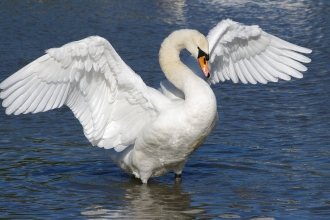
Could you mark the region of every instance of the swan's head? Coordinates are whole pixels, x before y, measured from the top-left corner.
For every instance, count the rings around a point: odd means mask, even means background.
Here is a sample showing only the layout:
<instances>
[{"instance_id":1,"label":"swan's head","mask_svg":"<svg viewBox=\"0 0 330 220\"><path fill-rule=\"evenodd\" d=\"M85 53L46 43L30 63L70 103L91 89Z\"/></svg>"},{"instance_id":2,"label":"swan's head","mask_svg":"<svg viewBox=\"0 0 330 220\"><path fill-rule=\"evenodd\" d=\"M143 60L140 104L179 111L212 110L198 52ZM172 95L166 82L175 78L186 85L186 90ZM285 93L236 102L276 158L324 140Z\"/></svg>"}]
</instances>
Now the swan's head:
<instances>
[{"instance_id":1,"label":"swan's head","mask_svg":"<svg viewBox=\"0 0 330 220\"><path fill-rule=\"evenodd\" d=\"M165 62L166 58L170 57L179 58L179 54L182 49L186 49L197 59L204 74L207 78L210 77L208 65L209 55L209 49L208 42L205 36L196 30L186 29L181 29L183 30L178 30L171 33L164 41L161 46L161 49L159 53L161 67L165 66Z\"/></svg>"},{"instance_id":2,"label":"swan's head","mask_svg":"<svg viewBox=\"0 0 330 220\"><path fill-rule=\"evenodd\" d=\"M205 36L199 32L194 30L191 30L190 39L186 41L185 45L187 50L197 59L204 74L208 79L210 77L208 65L209 55L209 49L208 42Z\"/></svg>"}]
</instances>

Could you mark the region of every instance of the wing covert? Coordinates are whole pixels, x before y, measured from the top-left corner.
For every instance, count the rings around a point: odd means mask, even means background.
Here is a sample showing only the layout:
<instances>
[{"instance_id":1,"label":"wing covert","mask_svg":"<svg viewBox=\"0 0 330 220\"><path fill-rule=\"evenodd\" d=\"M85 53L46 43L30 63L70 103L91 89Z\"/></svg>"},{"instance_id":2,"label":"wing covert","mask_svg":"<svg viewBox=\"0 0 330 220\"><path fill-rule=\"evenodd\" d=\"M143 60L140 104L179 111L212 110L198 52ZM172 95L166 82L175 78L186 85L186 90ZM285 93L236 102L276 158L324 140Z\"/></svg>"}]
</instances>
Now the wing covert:
<instances>
[{"instance_id":1,"label":"wing covert","mask_svg":"<svg viewBox=\"0 0 330 220\"><path fill-rule=\"evenodd\" d=\"M156 111L150 101L147 87L139 76L125 64L107 40L96 35L82 40L69 43L59 48L48 49L46 54L24 67L1 83L0 88L4 90L0 94L7 114L21 114L42 112L61 107L65 103L79 120L83 127L85 135L92 144L100 147L111 148L121 151L134 142L141 128L156 116Z\"/></svg>"},{"instance_id":2,"label":"wing covert","mask_svg":"<svg viewBox=\"0 0 330 220\"><path fill-rule=\"evenodd\" d=\"M228 19L222 21L210 31L207 37L209 42L210 54L210 61L209 61L211 76L208 80L209 83L218 83L219 81L232 80L235 84L239 81L246 83L250 83L254 84L258 82L266 84L268 81L277 82L278 78L289 81L291 77L302 78L303 76L300 72L307 71L306 67L299 62L307 63L312 60L298 53L311 53L310 49L304 48L285 41L265 32L257 26L246 26Z\"/></svg>"}]
</instances>

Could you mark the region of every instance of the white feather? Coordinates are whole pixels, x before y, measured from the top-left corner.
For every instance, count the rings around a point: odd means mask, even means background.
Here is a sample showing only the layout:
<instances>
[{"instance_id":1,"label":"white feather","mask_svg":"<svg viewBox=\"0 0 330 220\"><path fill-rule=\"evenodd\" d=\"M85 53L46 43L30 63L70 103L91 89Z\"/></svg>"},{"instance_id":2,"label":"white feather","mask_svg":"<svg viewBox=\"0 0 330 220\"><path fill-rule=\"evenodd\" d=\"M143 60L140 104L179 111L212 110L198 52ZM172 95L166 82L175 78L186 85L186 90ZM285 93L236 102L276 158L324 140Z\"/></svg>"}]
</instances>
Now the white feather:
<instances>
[{"instance_id":1,"label":"white feather","mask_svg":"<svg viewBox=\"0 0 330 220\"><path fill-rule=\"evenodd\" d=\"M124 63L111 46L105 39L98 37L91 37L85 39L67 44L60 48L55 48L47 50L47 54L41 57L19 71L0 84L0 88L4 89L1 93L0 98L4 99L3 104L7 108L6 112L9 114L13 113L18 114L31 112L35 113L60 107L66 103L73 111L84 127L84 131L90 141L97 144L102 140L104 132L107 126L111 121L109 116L104 116L108 113L107 109L116 109L116 112L134 114L135 111L131 104L144 106L143 116L145 114L147 119L141 123L148 123L151 119L151 112L156 111L148 105L148 101L141 94L146 92L146 86L140 78ZM120 93L124 94L125 100L121 102L119 107L115 104L119 102L114 102L118 96L115 91L117 91L117 87L121 88ZM125 142L133 142L136 138L137 132L130 132L130 128L127 123L123 123L130 133L136 134L133 136L125 136ZM115 143L123 149L125 145L119 138ZM107 66L105 74L99 73L100 67ZM130 96L129 94L135 89L140 89L139 92L132 92L139 95ZM112 60L105 58L104 52L108 53ZM118 70L123 71L118 73L112 72ZM38 88L37 92L30 88ZM120 118L112 117L117 119L120 125ZM119 133L120 127L117 131L117 136ZM110 79L106 84L107 78ZM120 80L116 79L120 76Z\"/></svg>"},{"instance_id":2,"label":"white feather","mask_svg":"<svg viewBox=\"0 0 330 220\"><path fill-rule=\"evenodd\" d=\"M209 83L217 83L219 78L230 79L235 83L239 80L246 84L247 82L254 83L258 82L265 83L268 81L276 82L278 77L285 80L290 80L292 76L298 78L302 78L302 72L308 69L299 62L307 63L312 60L298 53L311 53L310 49L304 48L290 43L280 39L263 31L257 26L246 26L228 19L221 22L214 28L210 31L207 37L209 41L210 55L211 76L208 80ZM220 62L221 58L227 59L228 55L231 57L231 62ZM244 59L244 66L242 62Z\"/></svg>"}]
</instances>

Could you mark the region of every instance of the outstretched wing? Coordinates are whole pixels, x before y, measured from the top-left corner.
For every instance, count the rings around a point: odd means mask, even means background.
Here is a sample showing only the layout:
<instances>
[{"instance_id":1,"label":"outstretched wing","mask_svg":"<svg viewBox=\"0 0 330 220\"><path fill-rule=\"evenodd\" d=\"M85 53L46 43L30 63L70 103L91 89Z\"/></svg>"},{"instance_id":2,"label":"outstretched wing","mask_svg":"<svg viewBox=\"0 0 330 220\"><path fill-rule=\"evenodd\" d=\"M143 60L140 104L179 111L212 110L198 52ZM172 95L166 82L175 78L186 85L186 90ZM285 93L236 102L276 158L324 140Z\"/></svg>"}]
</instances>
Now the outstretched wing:
<instances>
[{"instance_id":1,"label":"outstretched wing","mask_svg":"<svg viewBox=\"0 0 330 220\"><path fill-rule=\"evenodd\" d=\"M156 111L150 101L149 90L140 77L125 64L107 40L97 36L93 36L79 41L69 43L59 48L49 49L45 55L29 64L8 78L0 84L1 91L0 98L4 99L3 103L7 114L35 113L61 107L64 103L70 108L83 126L84 134L93 145L106 148L113 148L117 151L121 151L134 142L141 128L156 116Z\"/></svg>"},{"instance_id":2,"label":"outstretched wing","mask_svg":"<svg viewBox=\"0 0 330 220\"><path fill-rule=\"evenodd\" d=\"M308 63L312 60L298 53L311 53L312 50L295 45L280 39L263 31L257 26L246 26L228 19L222 21L215 27L209 31L207 38L209 45L210 61L209 59L210 78L206 79L201 70L200 66L195 57L191 56L184 60L184 63L198 76L213 84L227 80L231 80L235 83L239 82L256 84L258 82L266 84L268 81L277 82L279 78L285 80L290 80L292 76L298 78L304 77L300 72L306 71L308 69L299 62ZM162 81L159 90L170 99L180 99L184 98L183 93L172 85L167 79Z\"/></svg>"},{"instance_id":3,"label":"outstretched wing","mask_svg":"<svg viewBox=\"0 0 330 220\"><path fill-rule=\"evenodd\" d=\"M307 63L312 60L298 53L312 53L310 49L305 48L289 43L263 31L257 26L246 26L228 19L222 21L210 31L207 37L209 42L210 54L209 64L211 76L207 81L211 83L218 83L219 81L232 80L235 84L239 81L246 83L250 83L254 84L258 82L262 83L273 82L277 82L278 78L290 81L291 77L302 78L301 72L306 71L307 67L298 62Z\"/></svg>"}]
</instances>

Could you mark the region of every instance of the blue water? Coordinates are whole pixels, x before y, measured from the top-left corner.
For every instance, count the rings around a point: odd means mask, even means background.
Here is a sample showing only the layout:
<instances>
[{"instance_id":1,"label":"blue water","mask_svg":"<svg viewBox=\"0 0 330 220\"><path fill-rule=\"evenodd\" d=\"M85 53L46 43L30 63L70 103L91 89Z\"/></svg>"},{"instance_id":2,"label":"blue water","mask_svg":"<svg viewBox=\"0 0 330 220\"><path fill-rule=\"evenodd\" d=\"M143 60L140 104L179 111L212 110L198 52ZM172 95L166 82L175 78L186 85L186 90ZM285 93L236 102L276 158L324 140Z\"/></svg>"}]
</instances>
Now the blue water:
<instances>
[{"instance_id":1,"label":"blue water","mask_svg":"<svg viewBox=\"0 0 330 220\"><path fill-rule=\"evenodd\" d=\"M146 185L124 173L106 157L103 150L92 146L83 135L81 126L67 107L44 113L13 116L6 116L4 108L0 108L0 219L7 219L162 219L323 219L330 219L330 33L330 2L326 0L279 1L223 0L204 1L198 0L137 0L97 1L9 0L0 2L0 81L42 55L44 50L92 35L99 35L108 39L119 54L144 80L148 86L157 87L163 76L158 64L158 52L160 43L171 31L182 28L193 28L205 33L223 19L230 18L248 25L257 24L266 31L296 44L313 49L313 53L309 56L312 60L303 79L258 85L246 85L227 82L213 86L218 101L219 123L216 129L205 142L191 157L184 169L182 185L174 185L172 173L152 180Z\"/></svg>"}]
</instances>

